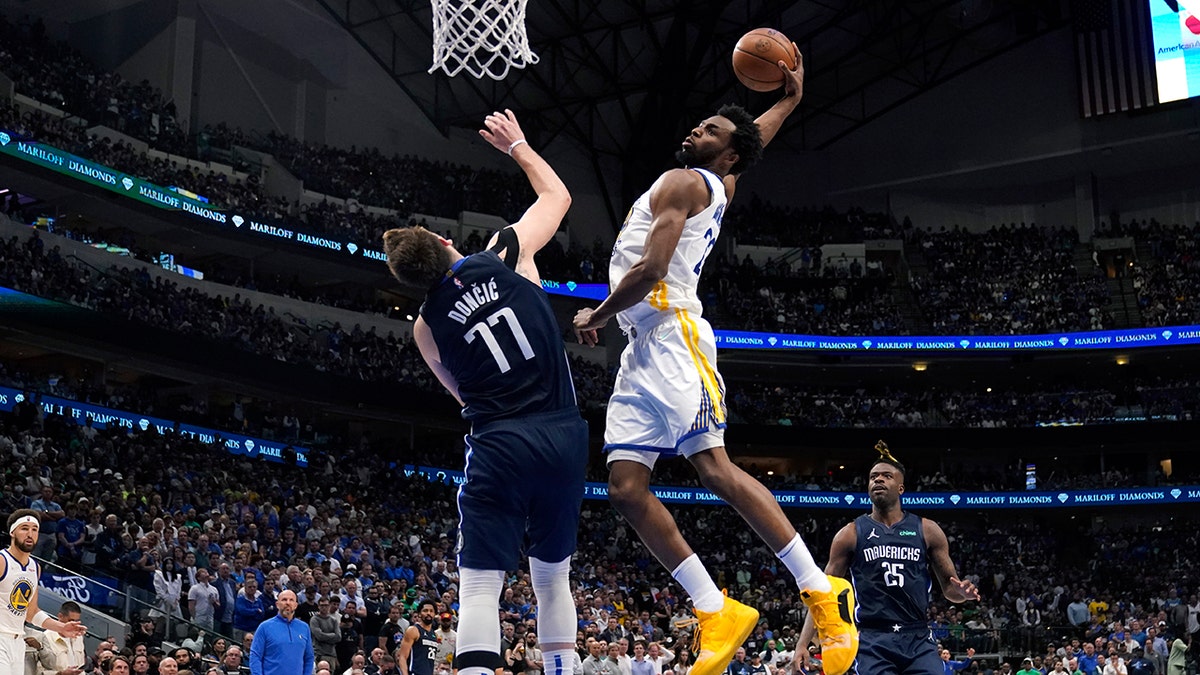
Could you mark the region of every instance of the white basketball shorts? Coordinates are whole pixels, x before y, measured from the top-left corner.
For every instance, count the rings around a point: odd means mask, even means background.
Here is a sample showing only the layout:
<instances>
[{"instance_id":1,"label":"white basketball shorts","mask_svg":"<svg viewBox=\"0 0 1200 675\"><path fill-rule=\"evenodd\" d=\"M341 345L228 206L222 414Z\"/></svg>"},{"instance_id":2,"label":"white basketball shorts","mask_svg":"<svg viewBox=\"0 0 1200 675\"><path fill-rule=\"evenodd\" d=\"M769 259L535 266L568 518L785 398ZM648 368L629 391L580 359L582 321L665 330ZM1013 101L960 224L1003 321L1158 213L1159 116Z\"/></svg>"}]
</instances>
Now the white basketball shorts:
<instances>
[{"instance_id":1,"label":"white basketball shorts","mask_svg":"<svg viewBox=\"0 0 1200 675\"><path fill-rule=\"evenodd\" d=\"M723 447L726 422L725 391L723 381L716 368L716 349L712 329L706 320L692 316L687 310L675 308L664 311L630 331L630 342L622 353L620 366L607 411L605 446L609 463L620 460L636 461L652 468L659 455L681 455L685 457L716 447Z\"/></svg>"},{"instance_id":2,"label":"white basketball shorts","mask_svg":"<svg viewBox=\"0 0 1200 675\"><path fill-rule=\"evenodd\" d=\"M25 675L25 650L26 646L23 635L19 635L11 633L2 633L0 637L0 675Z\"/></svg>"}]
</instances>

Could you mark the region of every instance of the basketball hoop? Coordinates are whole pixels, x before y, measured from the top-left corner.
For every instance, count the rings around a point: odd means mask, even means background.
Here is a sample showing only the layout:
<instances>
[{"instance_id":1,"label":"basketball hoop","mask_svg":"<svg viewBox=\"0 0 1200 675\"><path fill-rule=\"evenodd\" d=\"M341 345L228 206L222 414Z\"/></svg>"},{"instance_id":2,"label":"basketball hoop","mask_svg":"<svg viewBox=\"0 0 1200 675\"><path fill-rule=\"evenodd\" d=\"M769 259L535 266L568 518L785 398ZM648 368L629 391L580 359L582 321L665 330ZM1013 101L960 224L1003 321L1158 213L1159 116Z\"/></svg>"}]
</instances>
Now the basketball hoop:
<instances>
[{"instance_id":1,"label":"basketball hoop","mask_svg":"<svg viewBox=\"0 0 1200 675\"><path fill-rule=\"evenodd\" d=\"M432 0L433 12L433 64L427 72L432 73L440 68L450 77L464 70L480 80L484 75L502 81L512 67L521 68L538 62L538 57L529 47L525 24L527 0Z\"/></svg>"}]
</instances>

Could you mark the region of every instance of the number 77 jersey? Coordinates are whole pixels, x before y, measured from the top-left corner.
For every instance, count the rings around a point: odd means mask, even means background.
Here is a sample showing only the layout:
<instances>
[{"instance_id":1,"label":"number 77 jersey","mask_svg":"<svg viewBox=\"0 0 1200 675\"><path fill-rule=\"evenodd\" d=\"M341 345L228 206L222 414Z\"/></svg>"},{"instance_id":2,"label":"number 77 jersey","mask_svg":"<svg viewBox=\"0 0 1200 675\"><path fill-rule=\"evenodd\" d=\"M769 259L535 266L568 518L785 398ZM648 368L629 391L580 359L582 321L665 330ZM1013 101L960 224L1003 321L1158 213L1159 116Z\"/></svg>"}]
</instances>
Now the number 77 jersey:
<instances>
[{"instance_id":1,"label":"number 77 jersey","mask_svg":"<svg viewBox=\"0 0 1200 675\"><path fill-rule=\"evenodd\" d=\"M906 512L901 520L890 528L864 514L856 519L857 544L850 570L858 605L857 622L861 627L886 631L926 624L931 582L921 516Z\"/></svg>"},{"instance_id":2,"label":"number 77 jersey","mask_svg":"<svg viewBox=\"0 0 1200 675\"><path fill-rule=\"evenodd\" d=\"M571 375L558 323L543 289L513 270L518 253L512 229L505 229L493 249L465 257L456 263L439 283L430 290L420 312L432 332L442 363L457 381L458 393L465 404L463 417L478 422L557 411L577 407ZM507 249L504 260L497 255Z\"/></svg>"}]
</instances>

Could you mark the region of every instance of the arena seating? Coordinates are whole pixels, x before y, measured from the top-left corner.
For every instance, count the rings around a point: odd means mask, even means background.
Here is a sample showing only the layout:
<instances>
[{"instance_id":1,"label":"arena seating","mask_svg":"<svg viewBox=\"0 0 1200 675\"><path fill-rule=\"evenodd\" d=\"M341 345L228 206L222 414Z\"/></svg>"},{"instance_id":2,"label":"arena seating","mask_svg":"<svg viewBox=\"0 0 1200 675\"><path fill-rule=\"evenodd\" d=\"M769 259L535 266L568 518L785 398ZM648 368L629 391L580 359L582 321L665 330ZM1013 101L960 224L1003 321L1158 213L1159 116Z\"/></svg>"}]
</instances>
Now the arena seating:
<instances>
[{"instance_id":1,"label":"arena seating","mask_svg":"<svg viewBox=\"0 0 1200 675\"><path fill-rule=\"evenodd\" d=\"M460 453L451 446L400 451L385 444L333 442L315 452L309 469L244 460L185 438L80 427L26 404L0 418L0 458L6 459L1 499L8 510L26 506L48 485L86 539L81 547L59 546L56 563L85 575L116 578L129 593L171 613L173 602L153 583L159 573L182 575L182 615L195 569L228 564L238 589L254 576L269 599L288 584L303 594L305 613L316 595L343 594L350 580L367 589L367 616L353 620L339 655L372 650L390 605L412 611L415 598L434 597L455 613L454 487L403 472L404 463L460 467ZM1045 226L1009 225L978 234L864 211L781 207L754 198L729 210L725 222L736 243L796 250L798 265L714 256L703 282L706 313L721 328L842 335L1031 333L1112 328L1114 324L1106 280L1078 271L1076 234ZM488 211L512 220L532 198L520 175L358 149L312 145L280 134L254 135L218 124L188 138L161 91L101 70L68 46L47 39L39 23L0 18L0 71L14 80L17 91L67 115L0 105L0 126L160 184L180 186L229 208L316 231L372 242L416 212L452 216L463 210ZM974 669L988 673L1002 659L1016 671L1024 654L1040 668L1072 654L1072 639L1091 640L1123 659L1150 625L1170 639L1197 633L1197 516L1180 508L1151 514L1118 505L1096 520L948 512L942 518L959 569L982 588L984 601L956 608L936 599L928 614L932 635L959 657L968 646L988 655ZM150 278L116 263L100 271L62 257L48 236L0 241L0 285L188 334L199 335L305 368L440 392L409 340L277 314L215 284L207 293ZM1103 424L1120 417L1192 419L1200 402L1193 381L1138 378L1122 389L1049 384L983 393L962 388L881 390L788 383L727 383L733 422L833 427L1024 427L1048 423ZM629 630L679 652L688 645L687 600L606 501L585 502L573 572L582 646L615 613ZM770 675L800 675L793 650L803 615L797 593L775 558L727 507L683 506L671 509L723 587L761 609L765 630L747 645L758 651L769 634L787 654ZM1134 238L1142 254L1133 272L1144 326L1197 323L1199 228L1150 225L1113 231ZM282 410L214 411L203 398L160 400L152 391L25 374L0 362L0 384L280 437L299 432ZM310 189L350 201L300 205L270 196L248 164L235 161L236 174L206 171L88 131L100 124L179 158L235 157L238 146L272 153ZM821 246L901 239L915 272L820 265ZM545 277L605 283L608 249L574 243L565 250L555 244L538 257ZM959 467L914 473L911 491L1020 490L1024 476ZM281 278L229 279L218 272L216 281L364 312L386 312L371 294L329 293ZM1072 489L1144 485L1141 474L1081 467L1052 476L1042 487ZM770 474L747 466L772 489L862 490L864 476ZM849 513L788 510L819 560ZM601 409L613 384L610 368L572 358L577 392L584 408ZM513 571L501 614L523 632L537 616L526 572ZM154 674L162 647L187 636L138 623L128 643L131 656L142 643ZM232 675L214 633L199 639L206 674ZM696 485L687 464L676 461L655 474L666 485ZM1091 602L1088 621L1071 627L1066 605L1078 595ZM88 675L109 675L102 661L89 658ZM483 248L479 235L460 243L466 253ZM360 206L393 208L400 216L380 216ZM915 314L901 308L908 290L915 296ZM606 469L596 462L588 475L603 481ZM14 218L36 217L8 204ZM1195 480L1177 475L1154 484ZM334 674L350 667L340 655Z\"/></svg>"},{"instance_id":2,"label":"arena seating","mask_svg":"<svg viewBox=\"0 0 1200 675\"><path fill-rule=\"evenodd\" d=\"M411 609L409 590L440 600L453 614L456 573L449 551L454 533L453 487L406 474L375 448L348 448L318 459L307 469L233 461L223 451L180 438L81 428L51 414L42 419L24 409L0 415L0 453L20 459L26 473L11 480L3 498L8 509L27 505L43 484L53 486L70 519L82 525L86 543L77 549L59 546L57 563L82 572L116 578L156 604L165 600L153 585L155 570L180 570L186 592L195 563L212 568L228 562L234 583L261 576L268 599L289 583L288 565L300 566L294 587L309 599L317 592L336 594L350 580L383 590L369 592L368 614L356 627L369 653L387 607L395 601ZM1129 653L1116 622L1162 626L1169 638L1186 630L1174 608L1196 603L1186 582L1196 563L1178 552L1195 545L1191 517L1178 512L1173 530L1135 525L1047 525L1035 519L1014 522L951 512L941 516L960 570L982 588L984 601L956 609L936 600L930 611L931 629L957 655L970 646L983 653L1047 655L1046 649L1068 649L1071 638L1105 638L1120 655ZM690 636L670 621L687 607L667 576L603 501L586 501L580 532L580 553L573 566L582 640L599 632L608 613L618 613L630 629L678 649ZM802 618L797 592L775 561L727 508L677 506L675 513L722 585L759 607L772 634L791 649ZM848 516L798 510L797 525L818 555ZM1106 621L1072 628L1066 621L1066 606L1077 593L1108 605ZM509 578L516 598L500 608L518 626L537 613L523 574ZM154 647L167 638L159 627L130 637ZM1126 583L1129 564L1154 571L1140 580L1136 591ZM418 461L451 461L446 452L422 455ZM651 613L646 625L632 619L640 609ZM940 488L947 478L936 475L929 484ZM620 615L615 606L623 604L630 615ZM745 553L729 555L730 545Z\"/></svg>"}]
</instances>

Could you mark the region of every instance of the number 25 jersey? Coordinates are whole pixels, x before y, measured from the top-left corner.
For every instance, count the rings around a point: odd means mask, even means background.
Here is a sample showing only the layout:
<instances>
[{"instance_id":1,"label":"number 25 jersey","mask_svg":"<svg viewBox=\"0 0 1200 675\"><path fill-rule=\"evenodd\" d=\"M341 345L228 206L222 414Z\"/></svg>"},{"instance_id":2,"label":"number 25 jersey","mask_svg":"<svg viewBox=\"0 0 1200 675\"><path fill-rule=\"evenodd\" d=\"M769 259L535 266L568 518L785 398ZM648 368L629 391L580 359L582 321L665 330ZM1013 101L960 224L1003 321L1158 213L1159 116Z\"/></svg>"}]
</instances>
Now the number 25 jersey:
<instances>
[{"instance_id":1,"label":"number 25 jersey","mask_svg":"<svg viewBox=\"0 0 1200 675\"><path fill-rule=\"evenodd\" d=\"M896 625L907 627L926 623L931 582L921 516L906 512L903 518L892 527L887 527L865 514L856 518L857 546L850 569L856 597L860 598L857 611L857 621L861 626L886 630Z\"/></svg>"},{"instance_id":2,"label":"number 25 jersey","mask_svg":"<svg viewBox=\"0 0 1200 675\"><path fill-rule=\"evenodd\" d=\"M560 330L544 290L514 270L520 249L515 232L508 227L500 232L497 244L489 250L466 257L456 263L429 292L420 312L432 332L443 365L455 377L464 406L462 417L475 422L550 412L577 406L570 371ZM505 250L504 261L497 254Z\"/></svg>"}]
</instances>

